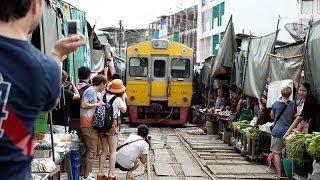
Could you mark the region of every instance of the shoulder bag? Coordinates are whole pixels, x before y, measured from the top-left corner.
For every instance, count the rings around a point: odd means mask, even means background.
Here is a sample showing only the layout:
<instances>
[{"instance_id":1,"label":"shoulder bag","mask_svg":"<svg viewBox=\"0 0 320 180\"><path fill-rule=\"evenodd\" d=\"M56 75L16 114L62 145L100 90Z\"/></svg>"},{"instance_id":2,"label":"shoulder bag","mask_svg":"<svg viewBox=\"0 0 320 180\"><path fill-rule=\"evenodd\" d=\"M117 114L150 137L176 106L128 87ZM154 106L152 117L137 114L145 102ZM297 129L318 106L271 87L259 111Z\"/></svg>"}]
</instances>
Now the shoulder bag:
<instances>
[{"instance_id":1,"label":"shoulder bag","mask_svg":"<svg viewBox=\"0 0 320 180\"><path fill-rule=\"evenodd\" d=\"M283 113L287 107L288 105L287 106L288 101L287 101L279 114L276 118L275 122L274 123L270 128L271 132L277 122L280 118Z\"/></svg>"},{"instance_id":2,"label":"shoulder bag","mask_svg":"<svg viewBox=\"0 0 320 180\"><path fill-rule=\"evenodd\" d=\"M130 142L125 143L117 147L117 151L118 151L123 147L134 142L140 141L141 140L145 140L143 139L137 139L135 140L134 140Z\"/></svg>"}]
</instances>

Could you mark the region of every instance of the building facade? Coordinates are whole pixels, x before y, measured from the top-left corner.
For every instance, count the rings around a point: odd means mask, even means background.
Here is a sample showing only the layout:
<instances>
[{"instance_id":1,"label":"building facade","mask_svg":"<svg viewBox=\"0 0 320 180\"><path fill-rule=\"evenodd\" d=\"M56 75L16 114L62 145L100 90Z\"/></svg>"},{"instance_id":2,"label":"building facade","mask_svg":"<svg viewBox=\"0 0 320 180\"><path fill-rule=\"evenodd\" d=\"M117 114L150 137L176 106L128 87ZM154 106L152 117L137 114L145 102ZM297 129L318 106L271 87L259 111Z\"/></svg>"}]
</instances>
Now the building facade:
<instances>
[{"instance_id":1,"label":"building facade","mask_svg":"<svg viewBox=\"0 0 320 180\"><path fill-rule=\"evenodd\" d=\"M303 25L308 25L309 21L312 19L314 22L320 20L320 0L298 0L299 2L299 19L300 23L305 24Z\"/></svg>"},{"instance_id":2,"label":"building facade","mask_svg":"<svg viewBox=\"0 0 320 180\"><path fill-rule=\"evenodd\" d=\"M186 9L182 10L181 11L170 15L166 15L162 16L156 21L149 24L150 38L151 39L167 39L167 40L179 42L188 46L189 47L193 48L195 51L197 48L197 5Z\"/></svg>"},{"instance_id":3,"label":"building facade","mask_svg":"<svg viewBox=\"0 0 320 180\"><path fill-rule=\"evenodd\" d=\"M220 42L223 36L226 27L231 16L232 16L234 25L235 33L247 34L251 34L255 36L262 36L276 31L278 18L279 16L281 17L279 27L279 28L284 30L279 31L278 39L284 41L293 41L289 33L286 32L283 27L285 23L293 22L297 22L298 11L299 9L298 2L294 0L270 0L266 1L248 0L198 0L198 18L197 57L197 62L203 61L206 58L216 54L218 50Z\"/></svg>"},{"instance_id":4,"label":"building facade","mask_svg":"<svg viewBox=\"0 0 320 180\"><path fill-rule=\"evenodd\" d=\"M125 59L126 59L126 51L127 47L132 45L136 43L142 42L148 40L148 29L122 29L120 32L120 28L110 27L105 27L107 28L98 29L104 33L99 35L98 36L100 40L107 39L107 42L110 44L114 54L119 57Z\"/></svg>"}]
</instances>

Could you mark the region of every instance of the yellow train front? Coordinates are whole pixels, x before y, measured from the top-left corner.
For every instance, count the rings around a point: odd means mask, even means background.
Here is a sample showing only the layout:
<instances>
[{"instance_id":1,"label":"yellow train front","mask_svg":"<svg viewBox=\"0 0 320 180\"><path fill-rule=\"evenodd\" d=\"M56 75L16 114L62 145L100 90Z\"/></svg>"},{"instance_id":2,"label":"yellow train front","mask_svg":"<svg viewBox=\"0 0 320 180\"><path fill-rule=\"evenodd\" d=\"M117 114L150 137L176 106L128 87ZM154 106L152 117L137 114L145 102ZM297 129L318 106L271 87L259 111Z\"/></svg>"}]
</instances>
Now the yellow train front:
<instances>
[{"instance_id":1,"label":"yellow train front","mask_svg":"<svg viewBox=\"0 0 320 180\"><path fill-rule=\"evenodd\" d=\"M187 122L189 109L191 104L192 93L193 57L194 53L192 49L182 44L175 42L171 42L164 40L153 40L139 43L135 45L131 46L127 49L126 76L126 82L128 101L128 113L131 124L151 124L174 125L182 125Z\"/></svg>"}]
</instances>

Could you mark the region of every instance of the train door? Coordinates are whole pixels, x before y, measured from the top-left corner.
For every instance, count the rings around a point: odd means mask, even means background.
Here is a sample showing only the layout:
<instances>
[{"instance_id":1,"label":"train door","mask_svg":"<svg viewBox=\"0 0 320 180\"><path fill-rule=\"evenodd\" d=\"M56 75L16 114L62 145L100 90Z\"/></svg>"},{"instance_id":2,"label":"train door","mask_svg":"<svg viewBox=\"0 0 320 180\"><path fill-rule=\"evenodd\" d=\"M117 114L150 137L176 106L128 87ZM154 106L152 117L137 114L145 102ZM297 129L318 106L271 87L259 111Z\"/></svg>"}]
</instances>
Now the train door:
<instances>
[{"instance_id":1,"label":"train door","mask_svg":"<svg viewBox=\"0 0 320 180\"><path fill-rule=\"evenodd\" d=\"M167 73L168 61L168 57L166 56L153 56L152 59L152 64L151 83L151 100L156 100L163 101L167 100L167 95L168 77Z\"/></svg>"}]
</instances>

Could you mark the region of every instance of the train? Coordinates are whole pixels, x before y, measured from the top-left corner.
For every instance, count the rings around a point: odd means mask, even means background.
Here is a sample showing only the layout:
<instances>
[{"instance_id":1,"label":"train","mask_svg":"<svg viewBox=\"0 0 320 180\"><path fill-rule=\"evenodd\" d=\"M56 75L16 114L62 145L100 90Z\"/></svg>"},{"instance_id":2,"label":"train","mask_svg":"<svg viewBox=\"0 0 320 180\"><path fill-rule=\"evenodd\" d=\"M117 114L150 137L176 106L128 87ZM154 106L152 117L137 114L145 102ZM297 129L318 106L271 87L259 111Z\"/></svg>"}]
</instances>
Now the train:
<instances>
[{"instance_id":1,"label":"train","mask_svg":"<svg viewBox=\"0 0 320 180\"><path fill-rule=\"evenodd\" d=\"M183 44L176 42L172 42L165 40L152 40L150 41L141 42L127 48L126 75L127 101L129 120L131 124L176 125L183 125L187 123L189 117L189 113L193 91L192 83L193 77L194 53L193 49Z\"/></svg>"}]
</instances>

